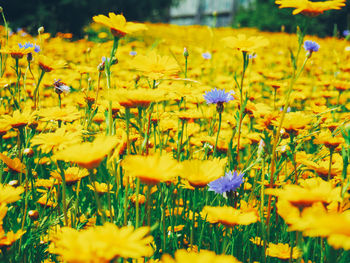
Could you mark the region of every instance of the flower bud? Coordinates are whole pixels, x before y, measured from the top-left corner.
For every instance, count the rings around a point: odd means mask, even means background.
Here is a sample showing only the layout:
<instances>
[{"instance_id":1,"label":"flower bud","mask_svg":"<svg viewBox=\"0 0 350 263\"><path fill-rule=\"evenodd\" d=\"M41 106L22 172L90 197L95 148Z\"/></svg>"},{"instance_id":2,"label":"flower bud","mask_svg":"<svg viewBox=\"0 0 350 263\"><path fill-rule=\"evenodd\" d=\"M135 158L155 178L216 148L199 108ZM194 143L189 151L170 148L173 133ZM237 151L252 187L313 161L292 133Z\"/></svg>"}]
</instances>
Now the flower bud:
<instances>
[{"instance_id":1,"label":"flower bud","mask_svg":"<svg viewBox=\"0 0 350 263\"><path fill-rule=\"evenodd\" d=\"M28 213L29 218L34 221L35 221L39 218L39 214L37 210L30 210Z\"/></svg>"},{"instance_id":2,"label":"flower bud","mask_svg":"<svg viewBox=\"0 0 350 263\"><path fill-rule=\"evenodd\" d=\"M26 156L31 157L34 155L34 152L32 148L27 148L23 150L23 154Z\"/></svg>"},{"instance_id":3,"label":"flower bud","mask_svg":"<svg viewBox=\"0 0 350 263\"><path fill-rule=\"evenodd\" d=\"M38 32L39 34L43 34L44 32L44 27L42 26L38 28Z\"/></svg>"},{"instance_id":4,"label":"flower bud","mask_svg":"<svg viewBox=\"0 0 350 263\"><path fill-rule=\"evenodd\" d=\"M186 59L189 55L189 53L186 47L185 46L183 54Z\"/></svg>"}]
</instances>

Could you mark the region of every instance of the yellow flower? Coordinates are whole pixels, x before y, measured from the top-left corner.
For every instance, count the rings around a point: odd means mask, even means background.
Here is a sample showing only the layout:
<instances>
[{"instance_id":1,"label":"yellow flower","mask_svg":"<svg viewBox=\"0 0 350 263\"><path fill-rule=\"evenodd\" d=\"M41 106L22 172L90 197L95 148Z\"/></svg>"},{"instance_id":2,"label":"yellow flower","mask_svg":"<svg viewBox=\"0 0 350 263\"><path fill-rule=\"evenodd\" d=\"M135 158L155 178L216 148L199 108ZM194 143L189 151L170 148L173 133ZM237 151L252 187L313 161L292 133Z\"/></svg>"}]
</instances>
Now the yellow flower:
<instances>
[{"instance_id":1,"label":"yellow flower","mask_svg":"<svg viewBox=\"0 0 350 263\"><path fill-rule=\"evenodd\" d=\"M0 118L0 124L5 126L8 125L12 127L13 128L22 128L29 124L32 121L33 113L28 110L25 110L22 112L18 110L17 110L15 111L14 111L12 116L8 115L3 115L1 120Z\"/></svg>"},{"instance_id":2,"label":"yellow flower","mask_svg":"<svg viewBox=\"0 0 350 263\"><path fill-rule=\"evenodd\" d=\"M87 186L90 190L95 191L95 187L96 188L96 192L100 194L100 195L106 193L108 193L108 185L105 183L103 183L93 182L94 185L87 185ZM109 193L113 193L113 191L111 191L111 188L114 186L109 185Z\"/></svg>"},{"instance_id":3,"label":"yellow flower","mask_svg":"<svg viewBox=\"0 0 350 263\"><path fill-rule=\"evenodd\" d=\"M243 34L239 34L235 37L231 36L230 37L226 37L222 40L227 47L234 49L236 49L243 52L253 53L254 52L258 49L267 46L269 43L269 41L261 36L257 37L247 37L247 36Z\"/></svg>"},{"instance_id":4,"label":"yellow flower","mask_svg":"<svg viewBox=\"0 0 350 263\"><path fill-rule=\"evenodd\" d=\"M42 109L39 113L40 116L43 117L42 121L52 121L50 120L58 121L71 122L80 118L81 118L81 114L75 107L71 106L63 108L56 107L53 107Z\"/></svg>"},{"instance_id":5,"label":"yellow flower","mask_svg":"<svg viewBox=\"0 0 350 263\"><path fill-rule=\"evenodd\" d=\"M166 75L172 75L176 74L179 70L179 66L176 61L172 58L167 56L162 56L158 55L154 50L147 55L139 55L134 59L130 63L134 69L142 72L142 74L150 78L150 79L157 80L162 78Z\"/></svg>"},{"instance_id":6,"label":"yellow flower","mask_svg":"<svg viewBox=\"0 0 350 263\"><path fill-rule=\"evenodd\" d=\"M69 146L63 150L56 153L54 156L57 160L63 160L67 162L71 162L75 163L84 168L88 169L92 169L98 167L101 162L109 152L110 152L116 147L118 143L118 139L114 137L101 137L96 138L93 142L87 142L73 145Z\"/></svg>"},{"instance_id":7,"label":"yellow flower","mask_svg":"<svg viewBox=\"0 0 350 263\"><path fill-rule=\"evenodd\" d=\"M129 155L122 161L122 165L125 170L127 176L139 177L142 182L148 184L156 184L160 182L168 182L173 181L179 172L179 165L177 161L172 158L168 155L161 155L156 154L156 155L143 156L139 155Z\"/></svg>"},{"instance_id":8,"label":"yellow flower","mask_svg":"<svg viewBox=\"0 0 350 263\"><path fill-rule=\"evenodd\" d=\"M331 182L327 182L319 178L313 178L305 180L301 180L300 185L286 185L281 189L266 189L265 194L271 194L277 196L281 199L285 200L289 202L293 205L299 208L303 208L308 207L317 202L320 202L326 205L334 201L341 201L340 187L334 187Z\"/></svg>"},{"instance_id":9,"label":"yellow flower","mask_svg":"<svg viewBox=\"0 0 350 263\"><path fill-rule=\"evenodd\" d=\"M20 173L24 173L25 171L26 166L25 165L21 163L20 159L17 158L11 159L5 155L1 153L0 154L0 159L13 171Z\"/></svg>"},{"instance_id":10,"label":"yellow flower","mask_svg":"<svg viewBox=\"0 0 350 263\"><path fill-rule=\"evenodd\" d=\"M54 151L53 152L62 150L68 146L74 144L81 142L81 132L71 132L66 130L66 127L63 127L56 130L56 131L52 133L48 133L44 134L44 133L36 135L31 139L31 143L33 147L34 146L38 145L38 149L39 149L44 153L48 153L52 151Z\"/></svg>"},{"instance_id":11,"label":"yellow flower","mask_svg":"<svg viewBox=\"0 0 350 263\"><path fill-rule=\"evenodd\" d=\"M138 258L147 256L148 257L153 254L153 250L150 245L153 240L152 236L147 235L150 231L149 227L142 227L135 230L132 226L127 226L120 228L111 223L107 223L104 225L79 231L68 227L64 227L54 236L51 244L48 250L52 253L60 255L64 261L78 263L100 263L109 262L120 257L127 258Z\"/></svg>"},{"instance_id":12,"label":"yellow flower","mask_svg":"<svg viewBox=\"0 0 350 263\"><path fill-rule=\"evenodd\" d=\"M71 185L75 183L81 179L89 175L89 174L88 170L79 168L77 167L69 167L68 169L64 170L66 184L69 185ZM52 176L52 177L60 181L62 180L60 172L56 171L54 171L49 174Z\"/></svg>"},{"instance_id":13,"label":"yellow flower","mask_svg":"<svg viewBox=\"0 0 350 263\"><path fill-rule=\"evenodd\" d=\"M118 102L121 106L130 108L133 107L141 107L145 108L148 107L151 102L158 102L164 100L165 100L164 94L165 93L159 90L144 89L142 88L143 89L139 89L131 90L123 89L113 90L109 92L109 98L114 101Z\"/></svg>"},{"instance_id":14,"label":"yellow flower","mask_svg":"<svg viewBox=\"0 0 350 263\"><path fill-rule=\"evenodd\" d=\"M323 131L317 135L317 137L312 141L316 144L319 144L324 145L328 148L333 149L337 148L339 145L345 142L344 138L340 136L333 136L331 132L328 130L324 131Z\"/></svg>"},{"instance_id":15,"label":"yellow flower","mask_svg":"<svg viewBox=\"0 0 350 263\"><path fill-rule=\"evenodd\" d=\"M39 68L45 72L50 72L53 70L62 68L66 65L65 64L62 60L53 59L49 57L43 55L39 55L38 58L38 62Z\"/></svg>"},{"instance_id":16,"label":"yellow flower","mask_svg":"<svg viewBox=\"0 0 350 263\"><path fill-rule=\"evenodd\" d=\"M175 258L172 258L170 255L166 254L162 256L161 261L163 263L241 263L235 257L228 255L216 255L215 252L207 250L202 250L201 248L200 252L190 251L189 252L184 249L180 249L175 252Z\"/></svg>"},{"instance_id":17,"label":"yellow flower","mask_svg":"<svg viewBox=\"0 0 350 263\"><path fill-rule=\"evenodd\" d=\"M334 9L338 10L345 5L346 0L336 0L328 1L316 2L305 0L276 0L276 2L275 3L279 5L279 8L295 8L295 10L293 10L293 15L295 15L301 13L305 15L312 16L316 16L323 13L325 11L329 10Z\"/></svg>"},{"instance_id":18,"label":"yellow flower","mask_svg":"<svg viewBox=\"0 0 350 263\"><path fill-rule=\"evenodd\" d=\"M210 182L215 180L224 175L224 170L227 159L222 159L216 158L212 160L187 160L181 163L182 165L180 176L185 179L194 187L204 187Z\"/></svg>"},{"instance_id":19,"label":"yellow flower","mask_svg":"<svg viewBox=\"0 0 350 263\"><path fill-rule=\"evenodd\" d=\"M278 243L278 244L269 243L266 251L266 255L271 256L269 257L274 257L285 260L290 258L291 254L291 249L289 245L289 244ZM292 258L295 259L299 258L302 254L299 248L295 247L293 247Z\"/></svg>"},{"instance_id":20,"label":"yellow flower","mask_svg":"<svg viewBox=\"0 0 350 263\"><path fill-rule=\"evenodd\" d=\"M290 112L285 114L285 117L282 126L286 131L287 133L292 134L290 133L296 134L299 130L303 129L312 121L312 117L302 112L298 111L299 112ZM273 120L272 122L275 126L279 126L280 120L280 118L276 119L278 120Z\"/></svg>"},{"instance_id":21,"label":"yellow flower","mask_svg":"<svg viewBox=\"0 0 350 263\"><path fill-rule=\"evenodd\" d=\"M0 204L6 203L7 204L15 202L21 199L20 195L24 192L24 188L22 187L18 187L16 188L9 185L4 185L0 184Z\"/></svg>"},{"instance_id":22,"label":"yellow flower","mask_svg":"<svg viewBox=\"0 0 350 263\"><path fill-rule=\"evenodd\" d=\"M221 207L217 207L205 206L201 213L201 217L211 223L221 223L228 226L243 225L248 225L257 222L258 218L257 211L253 209L251 210L239 210L232 207L226 207L228 206Z\"/></svg>"},{"instance_id":23,"label":"yellow flower","mask_svg":"<svg viewBox=\"0 0 350 263\"><path fill-rule=\"evenodd\" d=\"M30 48L19 47L19 45L16 45L13 47L2 49L1 48L0 53L6 54L10 54L12 58L19 59L23 58L23 56L28 54L34 52L34 46L33 48L29 47Z\"/></svg>"},{"instance_id":24,"label":"yellow flower","mask_svg":"<svg viewBox=\"0 0 350 263\"><path fill-rule=\"evenodd\" d=\"M0 248L6 247L10 246L24 234L25 234L26 231L19 230L15 233L12 231L7 232L5 236L5 234L0 232Z\"/></svg>"},{"instance_id":25,"label":"yellow flower","mask_svg":"<svg viewBox=\"0 0 350 263\"><path fill-rule=\"evenodd\" d=\"M117 15L114 13L110 12L108 17L103 15L98 15L93 17L93 20L97 23L104 25L110 28L112 34L116 37L121 38L128 34L138 31L142 30L146 30L148 28L143 24L130 22L126 22L125 16L121 15Z\"/></svg>"}]
</instances>

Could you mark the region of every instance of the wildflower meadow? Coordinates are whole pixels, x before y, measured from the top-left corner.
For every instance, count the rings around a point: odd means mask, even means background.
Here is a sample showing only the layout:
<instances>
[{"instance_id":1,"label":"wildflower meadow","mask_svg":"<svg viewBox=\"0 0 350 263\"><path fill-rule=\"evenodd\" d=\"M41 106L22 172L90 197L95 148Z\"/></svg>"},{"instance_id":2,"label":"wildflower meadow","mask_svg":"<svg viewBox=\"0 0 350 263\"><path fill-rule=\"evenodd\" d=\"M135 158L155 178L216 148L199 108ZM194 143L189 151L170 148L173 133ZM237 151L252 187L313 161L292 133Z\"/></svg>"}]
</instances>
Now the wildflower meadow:
<instances>
[{"instance_id":1,"label":"wildflower meadow","mask_svg":"<svg viewBox=\"0 0 350 263\"><path fill-rule=\"evenodd\" d=\"M22 31L14 32L9 28L5 10L0 9L2 18L0 35L0 262L66 262L70 263L105 262L221 263L225 262L263 262L350 263L350 91L350 36L319 38L307 34L310 20L332 9L342 9L346 0L325 1L321 2L278 0L273 8L290 8L290 14L303 17L304 24L295 25L296 34L261 32L253 28L241 29L128 22L122 14L95 15L86 29L87 38L75 40L70 33L49 34L42 26L34 36Z\"/></svg>"}]
</instances>

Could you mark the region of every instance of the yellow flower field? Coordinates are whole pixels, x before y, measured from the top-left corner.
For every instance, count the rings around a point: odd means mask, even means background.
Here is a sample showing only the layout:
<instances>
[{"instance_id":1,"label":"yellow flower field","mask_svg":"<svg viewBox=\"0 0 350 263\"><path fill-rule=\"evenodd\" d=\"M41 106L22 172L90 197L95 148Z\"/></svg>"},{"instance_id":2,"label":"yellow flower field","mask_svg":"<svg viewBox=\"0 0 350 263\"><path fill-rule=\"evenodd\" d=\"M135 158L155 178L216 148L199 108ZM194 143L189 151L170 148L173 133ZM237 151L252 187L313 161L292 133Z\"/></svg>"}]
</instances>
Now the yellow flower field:
<instances>
[{"instance_id":1,"label":"yellow flower field","mask_svg":"<svg viewBox=\"0 0 350 263\"><path fill-rule=\"evenodd\" d=\"M350 167L350 42L346 39L330 37L323 39L308 35L305 28L298 28L296 34L260 32L254 29L215 28L204 26L184 26L127 22L122 14L94 15L89 26L90 37L72 41L69 34L50 35L41 28L36 35L11 33L6 22L0 28L1 45L0 56L0 262L258 262L350 262ZM339 9L346 4L343 0L319 2L276 0L280 8L295 8L293 14L301 13L308 20L330 9Z\"/></svg>"}]
</instances>

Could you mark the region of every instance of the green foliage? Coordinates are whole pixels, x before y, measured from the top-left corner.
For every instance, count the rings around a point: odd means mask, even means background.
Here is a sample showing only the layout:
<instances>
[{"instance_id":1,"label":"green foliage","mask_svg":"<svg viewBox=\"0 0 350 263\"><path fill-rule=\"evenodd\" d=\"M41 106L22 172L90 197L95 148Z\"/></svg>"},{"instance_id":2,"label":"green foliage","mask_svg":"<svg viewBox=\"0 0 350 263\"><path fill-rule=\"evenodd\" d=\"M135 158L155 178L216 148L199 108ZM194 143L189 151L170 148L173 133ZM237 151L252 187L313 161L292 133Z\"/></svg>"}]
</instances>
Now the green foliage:
<instances>
[{"instance_id":1,"label":"green foliage","mask_svg":"<svg viewBox=\"0 0 350 263\"><path fill-rule=\"evenodd\" d=\"M143 21L147 20L156 22L166 20L172 0L130 0L126 1L120 0L65 0L48 1L42 0L13 0L3 3L4 12L7 18L10 23L10 27L14 30L19 27L24 28L31 33L35 33L40 26L44 26L46 31L51 33L62 32L69 32L81 37L83 27L92 21L92 16L100 14L108 15L108 12L123 13L127 20L132 20Z\"/></svg>"},{"instance_id":2,"label":"green foliage","mask_svg":"<svg viewBox=\"0 0 350 263\"><path fill-rule=\"evenodd\" d=\"M303 25L305 18L305 16L301 14L296 15L292 15L292 8L279 9L274 0L254 0L248 7L241 6L235 19L234 24L235 27L255 27L261 30L275 32L281 31L283 25L285 32L289 32L296 33L296 25ZM348 28L349 16L348 14L350 9L347 5L341 10L335 10L327 11L322 15L312 18L308 29L307 34L317 35L322 37L327 36L334 35L334 29L336 28L338 34Z\"/></svg>"}]
</instances>

